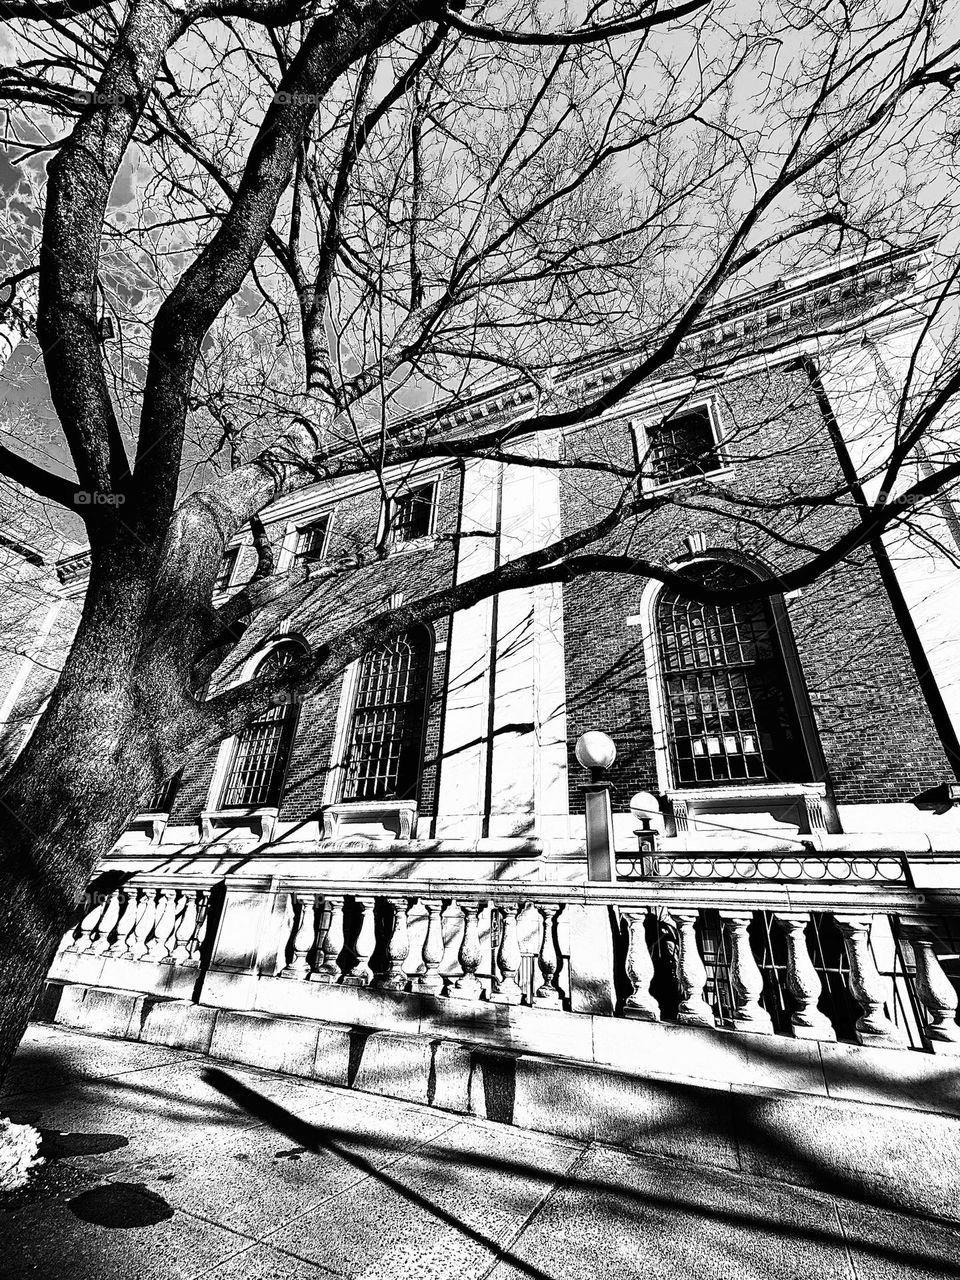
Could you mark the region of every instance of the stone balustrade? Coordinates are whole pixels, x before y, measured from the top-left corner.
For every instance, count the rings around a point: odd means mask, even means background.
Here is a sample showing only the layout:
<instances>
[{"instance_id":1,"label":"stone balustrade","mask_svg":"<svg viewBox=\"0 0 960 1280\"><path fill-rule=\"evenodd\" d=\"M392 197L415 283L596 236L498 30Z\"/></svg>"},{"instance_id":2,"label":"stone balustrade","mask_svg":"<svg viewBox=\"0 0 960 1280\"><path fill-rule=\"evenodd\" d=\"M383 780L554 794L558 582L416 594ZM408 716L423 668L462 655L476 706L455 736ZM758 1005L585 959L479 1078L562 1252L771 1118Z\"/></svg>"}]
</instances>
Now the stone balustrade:
<instances>
[{"instance_id":1,"label":"stone balustrade","mask_svg":"<svg viewBox=\"0 0 960 1280\"><path fill-rule=\"evenodd\" d=\"M136 878L108 891L90 891L86 910L78 925L66 935L61 946L60 959L69 954L99 956L109 959L147 961L156 964L198 968L210 905L210 886L182 885L173 877L146 882Z\"/></svg>"},{"instance_id":2,"label":"stone balustrade","mask_svg":"<svg viewBox=\"0 0 960 1280\"><path fill-rule=\"evenodd\" d=\"M394 880L337 881L227 875L215 884L156 874L133 877L95 898L59 953L60 978L69 978L72 962L86 956L104 961L99 983L138 987L130 966L197 968L212 985L210 999L237 1008L270 1008L263 983L302 984L303 993L353 989L357 998L418 996L446 1002L465 1013L469 1003L523 1008L582 1013L823 1041L843 1039L876 1046L960 1053L955 937L960 937L960 893L944 890L932 901L902 885L657 883L600 885Z\"/></svg>"}]
</instances>

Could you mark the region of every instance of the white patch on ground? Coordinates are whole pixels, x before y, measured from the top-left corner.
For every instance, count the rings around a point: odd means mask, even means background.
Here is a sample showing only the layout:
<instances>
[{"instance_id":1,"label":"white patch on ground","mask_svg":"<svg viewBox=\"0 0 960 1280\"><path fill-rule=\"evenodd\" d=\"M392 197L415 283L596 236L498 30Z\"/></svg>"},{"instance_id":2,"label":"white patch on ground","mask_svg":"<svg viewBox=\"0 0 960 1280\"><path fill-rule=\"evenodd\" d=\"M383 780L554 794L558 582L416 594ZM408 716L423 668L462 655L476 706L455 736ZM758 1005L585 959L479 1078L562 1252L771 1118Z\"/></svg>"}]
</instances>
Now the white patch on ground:
<instances>
[{"instance_id":1,"label":"white patch on ground","mask_svg":"<svg viewBox=\"0 0 960 1280\"><path fill-rule=\"evenodd\" d=\"M16 1190L26 1185L32 1170L42 1162L39 1153L41 1136L37 1130L28 1125L18 1124L0 1116L0 1191Z\"/></svg>"}]
</instances>

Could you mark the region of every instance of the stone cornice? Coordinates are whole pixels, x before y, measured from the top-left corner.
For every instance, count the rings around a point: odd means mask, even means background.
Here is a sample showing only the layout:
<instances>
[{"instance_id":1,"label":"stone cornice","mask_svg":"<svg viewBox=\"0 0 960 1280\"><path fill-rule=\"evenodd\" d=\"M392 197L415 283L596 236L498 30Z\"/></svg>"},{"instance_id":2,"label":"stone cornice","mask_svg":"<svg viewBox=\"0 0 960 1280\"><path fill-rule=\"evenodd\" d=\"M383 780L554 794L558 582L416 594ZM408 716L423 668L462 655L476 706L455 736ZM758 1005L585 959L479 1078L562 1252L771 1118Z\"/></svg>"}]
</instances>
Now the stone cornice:
<instances>
[{"instance_id":1,"label":"stone cornice","mask_svg":"<svg viewBox=\"0 0 960 1280\"><path fill-rule=\"evenodd\" d=\"M875 320L884 307L902 310L915 290L918 277L930 260L930 243L863 260L849 260L825 270L741 294L713 308L680 345L673 361L658 374L658 380L675 381L691 377L706 357L732 363L795 350L801 339L811 340L832 330L839 333ZM453 437L464 437L481 421L520 412L536 402L537 391L518 379L483 392L453 410L448 407L416 411L395 419L396 442L415 441L440 425ZM554 384L570 394L614 383L644 356L643 348L621 348L573 363L555 373ZM346 494L371 487L368 476L332 476L274 503L267 518L269 524L317 510ZM78 594L88 574L91 554L85 550L59 561L56 568L66 596ZM451 460L432 458L415 465L414 472L435 473ZM231 546L244 540L237 534Z\"/></svg>"},{"instance_id":2,"label":"stone cornice","mask_svg":"<svg viewBox=\"0 0 960 1280\"><path fill-rule=\"evenodd\" d=\"M710 310L679 346L671 368L662 371L662 376L683 376L707 354L756 356L785 342L799 326L816 331L863 322L879 303L902 305L914 288L919 274L929 263L929 245L859 261L849 261L792 282L780 280L760 290L742 294ZM448 407L414 413L398 418L395 424L400 440L407 431L412 436L434 424L443 424L459 435L479 421L519 411L536 402L537 392L519 379L490 389L452 411ZM569 393L613 383L644 357L644 347L608 351L558 370L554 377L555 385L569 388Z\"/></svg>"}]
</instances>

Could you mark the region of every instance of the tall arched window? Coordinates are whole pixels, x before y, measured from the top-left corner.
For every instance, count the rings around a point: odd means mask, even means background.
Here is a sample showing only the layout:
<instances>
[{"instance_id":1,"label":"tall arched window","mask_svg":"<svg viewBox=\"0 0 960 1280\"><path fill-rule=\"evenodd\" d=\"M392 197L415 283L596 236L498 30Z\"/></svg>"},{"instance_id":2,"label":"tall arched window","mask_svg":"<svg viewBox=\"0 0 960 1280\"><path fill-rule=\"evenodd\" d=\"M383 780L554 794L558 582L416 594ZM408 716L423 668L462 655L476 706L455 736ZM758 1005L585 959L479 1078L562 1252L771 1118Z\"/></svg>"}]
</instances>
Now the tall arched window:
<instances>
[{"instance_id":1,"label":"tall arched window","mask_svg":"<svg viewBox=\"0 0 960 1280\"><path fill-rule=\"evenodd\" d=\"M250 722L237 737L220 804L225 808L263 806L275 806L279 803L297 721L297 708L291 701L269 708ZM299 644L287 641L279 644L268 653L255 670L257 677L275 674L299 658L304 652Z\"/></svg>"},{"instance_id":2,"label":"tall arched window","mask_svg":"<svg viewBox=\"0 0 960 1280\"><path fill-rule=\"evenodd\" d=\"M365 655L360 662L354 708L347 744L345 785L342 798L346 800L410 799L415 796L419 773L430 653L429 636L425 629L418 627L382 644Z\"/></svg>"},{"instance_id":3,"label":"tall arched window","mask_svg":"<svg viewBox=\"0 0 960 1280\"><path fill-rule=\"evenodd\" d=\"M663 591L657 605L657 636L666 696L666 718L674 780L678 786L748 783L809 781L809 769L783 652L772 608L767 598L730 605L701 604L673 591ZM714 562L690 567L685 571L716 588L735 588L757 581L752 573L727 563Z\"/></svg>"}]
</instances>

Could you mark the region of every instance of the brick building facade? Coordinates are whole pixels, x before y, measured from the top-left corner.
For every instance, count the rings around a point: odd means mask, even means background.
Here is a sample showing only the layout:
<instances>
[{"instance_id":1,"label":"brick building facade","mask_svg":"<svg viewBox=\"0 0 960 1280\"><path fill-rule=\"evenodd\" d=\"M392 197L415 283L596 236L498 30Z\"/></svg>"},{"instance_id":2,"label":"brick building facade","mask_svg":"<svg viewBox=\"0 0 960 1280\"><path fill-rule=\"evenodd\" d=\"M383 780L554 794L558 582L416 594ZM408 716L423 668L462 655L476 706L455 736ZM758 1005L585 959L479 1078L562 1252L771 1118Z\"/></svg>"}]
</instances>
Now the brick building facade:
<instances>
[{"instance_id":1,"label":"brick building facade","mask_svg":"<svg viewBox=\"0 0 960 1280\"><path fill-rule=\"evenodd\" d=\"M830 569L814 584L754 606L688 608L655 582L612 572L516 591L488 600L412 637L410 651L354 665L332 689L278 713L213 759L190 761L152 809L132 818L120 849L132 855L239 851L286 864L308 854L367 875L390 865L458 867L469 878L506 874L584 878L583 772L572 753L581 733L599 729L614 738L618 754L610 773L618 852L636 848L633 793L651 792L660 807L655 823L664 848L717 850L882 847L906 839L919 848L953 847L960 832L948 796L958 760L958 638L924 596L914 561L879 543ZM829 501L882 434L881 413L870 401L911 336L906 300L925 267L921 253L821 274L736 300L696 331L654 381L600 419L513 445L549 464L431 462L388 478L396 527L385 560L297 591L282 613L257 618L220 681L242 679L279 646L309 646L352 620L480 573L595 520L623 497L625 477L639 470L653 508L621 522L603 547L737 583L787 572L851 526L850 497ZM374 476L313 484L263 513L282 573L298 555L321 568L372 546L387 514ZM82 597L85 559L79 554L60 564L60 605L20 667L11 664L6 680L6 749L21 743L51 681ZM523 390L506 386L479 398L450 417L450 433L466 433L525 411ZM248 576L256 555L248 533L227 549L220 599ZM635 358L621 355L569 373L570 386L601 387ZM955 571L944 561L927 570L937 593L957 588Z\"/></svg>"}]
</instances>

